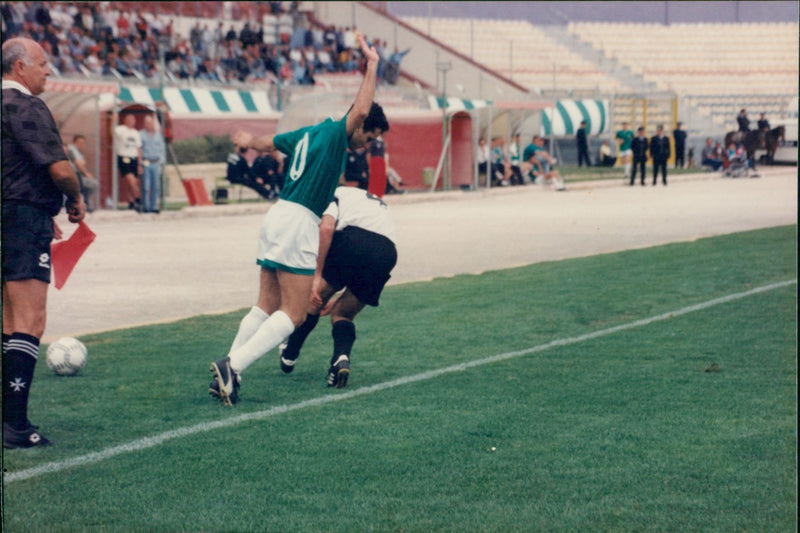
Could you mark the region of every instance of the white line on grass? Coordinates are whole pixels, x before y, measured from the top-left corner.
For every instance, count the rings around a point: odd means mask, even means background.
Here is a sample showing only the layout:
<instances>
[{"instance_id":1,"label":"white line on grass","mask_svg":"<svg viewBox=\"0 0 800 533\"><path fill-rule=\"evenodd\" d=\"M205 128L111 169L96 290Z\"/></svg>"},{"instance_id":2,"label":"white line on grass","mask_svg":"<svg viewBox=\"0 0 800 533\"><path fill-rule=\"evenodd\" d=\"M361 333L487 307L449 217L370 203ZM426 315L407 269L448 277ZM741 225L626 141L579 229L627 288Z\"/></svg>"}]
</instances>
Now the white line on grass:
<instances>
[{"instance_id":1,"label":"white line on grass","mask_svg":"<svg viewBox=\"0 0 800 533\"><path fill-rule=\"evenodd\" d=\"M292 404L277 406L261 411L241 415L212 422L206 422L162 433L66 460L48 463L16 472L8 473L4 478L5 483L11 483L102 461L120 455L139 451L154 447L171 440L233 426L246 422L261 420L289 412L328 404L378 392L404 385L432 379L440 376L547 350L551 348L575 344L676 317L761 293L796 284L798 280L794 279L762 286L743 292L732 294L690 306L681 309L574 337L568 337L522 350L504 353L360 388L344 393L327 395Z\"/></svg>"}]
</instances>

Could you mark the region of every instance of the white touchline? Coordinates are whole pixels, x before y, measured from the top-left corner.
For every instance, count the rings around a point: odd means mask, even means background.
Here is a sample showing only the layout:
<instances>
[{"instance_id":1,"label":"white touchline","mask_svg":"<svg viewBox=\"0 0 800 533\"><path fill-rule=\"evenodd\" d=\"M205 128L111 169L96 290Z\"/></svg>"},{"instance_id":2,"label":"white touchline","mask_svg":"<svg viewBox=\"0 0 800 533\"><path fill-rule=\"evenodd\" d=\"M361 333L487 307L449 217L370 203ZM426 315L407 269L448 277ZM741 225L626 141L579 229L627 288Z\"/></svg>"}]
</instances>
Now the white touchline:
<instances>
[{"instance_id":1,"label":"white touchline","mask_svg":"<svg viewBox=\"0 0 800 533\"><path fill-rule=\"evenodd\" d=\"M798 280L794 279L763 286L699 303L681 309L574 337L560 339L522 350L500 354L356 389L345 393L327 395L292 404L277 406L261 411L241 415L212 422L207 422L170 431L132 441L127 443L62 461L52 462L4 475L4 483L11 483L98 462L120 455L151 448L170 440L237 425L244 422L261 420L289 412L346 400L356 397L379 392L403 385L432 379L443 375L543 351L555 347L570 345L676 317L757 294L796 284Z\"/></svg>"}]
</instances>

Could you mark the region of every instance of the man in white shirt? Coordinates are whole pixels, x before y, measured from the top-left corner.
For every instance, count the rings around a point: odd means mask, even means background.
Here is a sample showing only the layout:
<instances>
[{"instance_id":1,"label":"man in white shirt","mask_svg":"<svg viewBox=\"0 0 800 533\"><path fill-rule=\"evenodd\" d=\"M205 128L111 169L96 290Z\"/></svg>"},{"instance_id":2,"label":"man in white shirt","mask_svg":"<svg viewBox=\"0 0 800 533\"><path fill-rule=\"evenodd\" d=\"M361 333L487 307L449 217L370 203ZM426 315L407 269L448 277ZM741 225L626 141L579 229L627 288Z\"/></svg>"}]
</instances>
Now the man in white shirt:
<instances>
[{"instance_id":1,"label":"man in white shirt","mask_svg":"<svg viewBox=\"0 0 800 533\"><path fill-rule=\"evenodd\" d=\"M350 355L356 337L354 318L366 305L378 306L380 295L397 261L395 226L389 208L380 198L361 189L352 187L337 187L333 201L323 215L320 227L320 253L306 320L280 347L280 361L282 370L289 374L293 369L304 341L316 325L323 309L330 313L334 348L327 379L327 386L341 388L346 386L350 371ZM337 300L331 298L343 289Z\"/></svg>"},{"instance_id":2,"label":"man in white shirt","mask_svg":"<svg viewBox=\"0 0 800 533\"><path fill-rule=\"evenodd\" d=\"M114 144L119 174L128 185L133 197L129 203L130 208L141 210L141 189L137 178L141 174L142 168L141 148L142 144L139 131L135 129L136 119L131 112L124 116L122 124L117 125L114 131Z\"/></svg>"}]
</instances>

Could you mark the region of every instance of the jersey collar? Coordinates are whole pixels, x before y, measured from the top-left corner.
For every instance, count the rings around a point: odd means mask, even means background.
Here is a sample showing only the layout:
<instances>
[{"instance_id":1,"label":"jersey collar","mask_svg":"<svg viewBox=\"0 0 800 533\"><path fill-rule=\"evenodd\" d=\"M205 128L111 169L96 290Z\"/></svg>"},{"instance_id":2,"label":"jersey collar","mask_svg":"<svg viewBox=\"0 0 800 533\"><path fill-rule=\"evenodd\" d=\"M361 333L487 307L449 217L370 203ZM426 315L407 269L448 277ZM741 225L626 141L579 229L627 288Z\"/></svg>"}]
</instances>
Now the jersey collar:
<instances>
[{"instance_id":1,"label":"jersey collar","mask_svg":"<svg viewBox=\"0 0 800 533\"><path fill-rule=\"evenodd\" d=\"M2 81L2 89L14 89L18 90L26 95L33 96L31 92L24 86L17 81L4 79Z\"/></svg>"}]
</instances>

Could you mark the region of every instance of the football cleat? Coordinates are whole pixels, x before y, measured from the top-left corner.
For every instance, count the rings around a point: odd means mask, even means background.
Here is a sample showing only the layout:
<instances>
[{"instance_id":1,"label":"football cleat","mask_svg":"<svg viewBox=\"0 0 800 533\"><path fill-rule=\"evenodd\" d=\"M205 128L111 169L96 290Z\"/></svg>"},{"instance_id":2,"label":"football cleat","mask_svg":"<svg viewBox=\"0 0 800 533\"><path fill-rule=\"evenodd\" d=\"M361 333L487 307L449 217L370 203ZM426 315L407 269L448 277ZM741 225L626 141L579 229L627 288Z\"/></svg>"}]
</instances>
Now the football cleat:
<instances>
[{"instance_id":1,"label":"football cleat","mask_svg":"<svg viewBox=\"0 0 800 533\"><path fill-rule=\"evenodd\" d=\"M327 386L330 387L342 388L346 387L350 372L350 362L348 356L344 354L341 354L330 367L327 378Z\"/></svg>"},{"instance_id":2,"label":"football cleat","mask_svg":"<svg viewBox=\"0 0 800 533\"><path fill-rule=\"evenodd\" d=\"M290 355L285 355L285 351L288 346L288 342L284 342L279 345L280 365L281 369L284 373L288 374L292 372L296 363L296 361L300 354L295 355L293 359Z\"/></svg>"},{"instance_id":3,"label":"football cleat","mask_svg":"<svg viewBox=\"0 0 800 533\"><path fill-rule=\"evenodd\" d=\"M214 375L214 379L209 387L209 393L213 396L217 397L222 401L224 405L231 406L238 402L238 391L241 381L240 377L230 366L230 357L225 357L216 361L211 364L211 370Z\"/></svg>"},{"instance_id":4,"label":"football cleat","mask_svg":"<svg viewBox=\"0 0 800 533\"><path fill-rule=\"evenodd\" d=\"M47 446L53 444L38 432L37 427L30 424L24 429L20 430L13 429L8 423L3 423L3 447L7 449L24 448L29 448L37 446Z\"/></svg>"}]
</instances>

